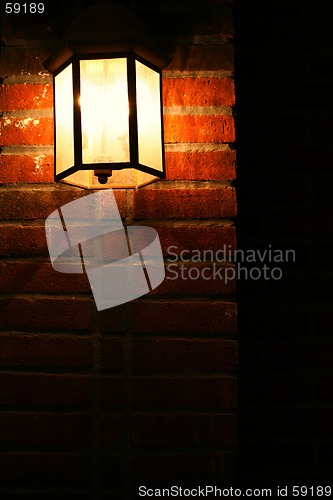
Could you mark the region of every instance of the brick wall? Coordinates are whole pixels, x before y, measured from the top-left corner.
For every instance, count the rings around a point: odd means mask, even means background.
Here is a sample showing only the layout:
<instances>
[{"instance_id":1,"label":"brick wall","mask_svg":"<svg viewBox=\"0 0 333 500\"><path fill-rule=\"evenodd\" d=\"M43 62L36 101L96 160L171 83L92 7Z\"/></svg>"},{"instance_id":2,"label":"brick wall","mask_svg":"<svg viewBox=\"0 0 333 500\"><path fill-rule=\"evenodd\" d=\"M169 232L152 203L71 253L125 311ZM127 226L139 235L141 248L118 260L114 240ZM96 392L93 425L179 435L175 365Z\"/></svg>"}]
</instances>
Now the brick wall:
<instances>
[{"instance_id":1,"label":"brick wall","mask_svg":"<svg viewBox=\"0 0 333 500\"><path fill-rule=\"evenodd\" d=\"M270 244L277 248L292 248L296 250L296 262L284 265L284 277L281 281L240 282L239 327L240 347L240 468L245 479L259 485L267 481L271 484L331 484L333 470L332 383L332 217L332 99L333 15L332 2L324 0L316 2L297 0L291 2L260 2L250 3L238 2L236 10L236 32L239 36L236 75L238 158L239 247L266 248Z\"/></svg>"},{"instance_id":2,"label":"brick wall","mask_svg":"<svg viewBox=\"0 0 333 500\"><path fill-rule=\"evenodd\" d=\"M64 29L82 7L81 2L46 3L46 13L39 16L17 15L3 16L1 67L0 247L1 285L0 312L0 441L0 498L42 498L108 498L131 498L130 489L138 484L219 481L233 478L235 469L236 419L236 365L237 361L235 283L226 284L221 280L167 280L151 294L125 305L98 313L85 275L67 275L53 271L48 257L44 227L44 220L54 209L88 192L53 182L52 105L52 80L41 63L58 46ZM124 222L146 224L158 230L165 256L171 244L181 250L218 250L223 245L235 246L234 218L236 214L234 130L233 33L230 2L217 0L152 2L141 0L132 3L135 11L151 29L160 46L173 60L164 73L164 92L167 180L136 191L116 190L116 198Z\"/></svg>"}]
</instances>

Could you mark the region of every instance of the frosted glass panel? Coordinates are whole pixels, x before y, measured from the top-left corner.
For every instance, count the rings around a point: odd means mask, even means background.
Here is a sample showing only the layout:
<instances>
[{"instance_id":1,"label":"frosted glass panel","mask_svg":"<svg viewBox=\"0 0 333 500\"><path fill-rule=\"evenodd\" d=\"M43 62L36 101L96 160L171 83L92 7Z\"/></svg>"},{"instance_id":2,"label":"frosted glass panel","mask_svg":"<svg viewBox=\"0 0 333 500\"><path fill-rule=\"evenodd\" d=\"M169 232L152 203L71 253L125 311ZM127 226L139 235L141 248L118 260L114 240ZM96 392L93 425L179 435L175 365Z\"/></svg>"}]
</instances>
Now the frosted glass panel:
<instances>
[{"instance_id":1,"label":"frosted glass panel","mask_svg":"<svg viewBox=\"0 0 333 500\"><path fill-rule=\"evenodd\" d=\"M84 164L95 163L129 162L129 111L127 77L127 66L125 57L117 59L109 59L87 60L80 61L81 81L81 94L80 99L82 127L82 158Z\"/></svg>"},{"instance_id":2,"label":"frosted glass panel","mask_svg":"<svg viewBox=\"0 0 333 500\"><path fill-rule=\"evenodd\" d=\"M72 72L72 66L71 64L55 77L55 113L56 135L56 173L58 174L70 167L74 166L74 154L73 111L73 95Z\"/></svg>"},{"instance_id":3,"label":"frosted glass panel","mask_svg":"<svg viewBox=\"0 0 333 500\"><path fill-rule=\"evenodd\" d=\"M156 72L136 60L137 88L137 107L138 129L139 163L150 167L163 172L162 155L161 120L160 87L160 75Z\"/></svg>"}]
</instances>

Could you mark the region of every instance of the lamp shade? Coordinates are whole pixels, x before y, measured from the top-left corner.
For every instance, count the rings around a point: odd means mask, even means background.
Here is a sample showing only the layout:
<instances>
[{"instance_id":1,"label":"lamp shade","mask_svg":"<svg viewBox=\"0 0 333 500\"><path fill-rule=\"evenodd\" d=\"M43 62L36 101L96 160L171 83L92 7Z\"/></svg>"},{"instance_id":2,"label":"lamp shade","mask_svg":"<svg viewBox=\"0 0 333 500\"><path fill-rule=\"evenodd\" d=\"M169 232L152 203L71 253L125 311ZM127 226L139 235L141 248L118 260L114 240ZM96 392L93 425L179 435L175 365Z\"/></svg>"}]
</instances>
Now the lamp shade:
<instances>
[{"instance_id":1,"label":"lamp shade","mask_svg":"<svg viewBox=\"0 0 333 500\"><path fill-rule=\"evenodd\" d=\"M135 188L165 177L164 145L163 140L162 69L170 62L154 45L140 20L131 13L117 5L104 5L87 8L74 22L65 33L65 44L45 61L44 66L53 73L54 87L55 149L55 180L90 189L107 188Z\"/></svg>"}]
</instances>

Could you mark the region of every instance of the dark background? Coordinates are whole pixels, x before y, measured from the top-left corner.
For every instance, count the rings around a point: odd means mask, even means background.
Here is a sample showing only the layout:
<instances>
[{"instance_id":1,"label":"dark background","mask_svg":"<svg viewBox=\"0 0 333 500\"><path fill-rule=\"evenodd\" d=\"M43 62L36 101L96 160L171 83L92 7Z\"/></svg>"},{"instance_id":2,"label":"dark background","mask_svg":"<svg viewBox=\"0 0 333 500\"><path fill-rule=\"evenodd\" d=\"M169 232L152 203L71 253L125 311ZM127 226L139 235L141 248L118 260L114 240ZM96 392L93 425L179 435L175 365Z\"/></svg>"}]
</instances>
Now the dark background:
<instances>
[{"instance_id":1,"label":"dark background","mask_svg":"<svg viewBox=\"0 0 333 500\"><path fill-rule=\"evenodd\" d=\"M239 471L242 478L255 484L330 484L333 470L333 433L332 254L333 69L333 2L321 0L315 1L293 1L253 2L235 1L236 54L236 119L238 166L238 248L291 248L296 250L296 263L285 264L283 280L278 281L239 281L240 383L240 428Z\"/></svg>"},{"instance_id":2,"label":"dark background","mask_svg":"<svg viewBox=\"0 0 333 500\"><path fill-rule=\"evenodd\" d=\"M306 0L253 2L235 0L234 9L236 34L235 41L236 65L236 123L238 162L238 248L265 249L270 245L274 248L296 250L296 262L283 267L284 275L281 281L240 281L238 285L240 358L239 363L239 427L238 476L242 483L259 488L265 484L330 484L333 470L333 419L332 268L332 236L333 80L333 4L326 0ZM51 37L61 36L62 29L87 2L51 2L55 10L44 20L60 30ZM164 33L174 32L185 20L159 12L150 16L156 32L162 24ZM105 472L117 475L115 463L104 461ZM27 23L26 18L17 17L17 31L20 23Z\"/></svg>"}]
</instances>

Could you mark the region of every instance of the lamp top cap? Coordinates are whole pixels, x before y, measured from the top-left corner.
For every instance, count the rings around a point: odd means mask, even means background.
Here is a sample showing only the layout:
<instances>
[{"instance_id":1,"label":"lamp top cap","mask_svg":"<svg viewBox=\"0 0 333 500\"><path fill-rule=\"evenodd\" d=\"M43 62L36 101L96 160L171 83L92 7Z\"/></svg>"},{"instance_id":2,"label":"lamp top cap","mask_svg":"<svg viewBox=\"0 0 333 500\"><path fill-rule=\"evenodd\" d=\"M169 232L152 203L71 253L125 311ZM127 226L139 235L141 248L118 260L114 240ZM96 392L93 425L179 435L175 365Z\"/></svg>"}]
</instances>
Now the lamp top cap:
<instances>
[{"instance_id":1,"label":"lamp top cap","mask_svg":"<svg viewBox=\"0 0 333 500\"><path fill-rule=\"evenodd\" d=\"M44 67L49 71L54 72L63 64L70 59L73 54L83 54L106 53L111 51L120 52L131 51L143 57L159 68L163 68L170 63L170 59L161 52L154 43L145 24L133 13L129 11L117 4L102 4L89 7L82 12L72 23L65 32L62 46L44 62Z\"/></svg>"}]
</instances>

